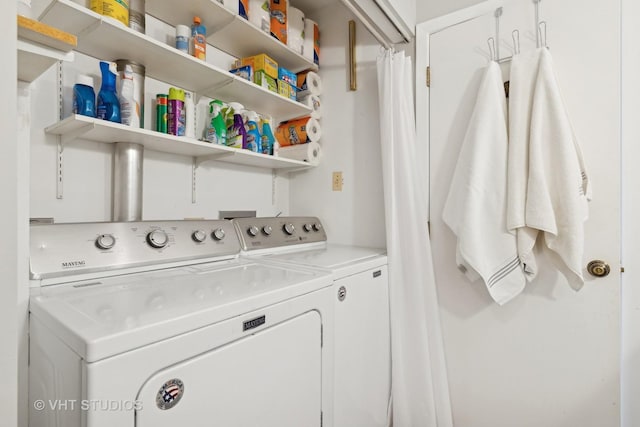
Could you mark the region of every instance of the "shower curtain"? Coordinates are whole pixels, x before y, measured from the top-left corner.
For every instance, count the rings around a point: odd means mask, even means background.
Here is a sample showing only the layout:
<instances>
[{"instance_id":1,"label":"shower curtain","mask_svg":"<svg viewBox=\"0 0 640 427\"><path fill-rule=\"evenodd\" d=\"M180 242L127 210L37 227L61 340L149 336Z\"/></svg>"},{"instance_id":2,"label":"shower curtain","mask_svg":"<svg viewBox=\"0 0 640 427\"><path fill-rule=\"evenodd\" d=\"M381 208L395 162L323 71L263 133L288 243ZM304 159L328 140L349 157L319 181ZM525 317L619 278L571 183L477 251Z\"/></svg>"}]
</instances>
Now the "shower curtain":
<instances>
[{"instance_id":1,"label":"shower curtain","mask_svg":"<svg viewBox=\"0 0 640 427\"><path fill-rule=\"evenodd\" d=\"M453 427L449 393L428 229L425 196L418 166L412 84L413 77L412 60L403 53L386 50L379 55L377 63L380 113L380 124L388 259L389 266L392 364L392 413L394 427Z\"/></svg>"}]
</instances>

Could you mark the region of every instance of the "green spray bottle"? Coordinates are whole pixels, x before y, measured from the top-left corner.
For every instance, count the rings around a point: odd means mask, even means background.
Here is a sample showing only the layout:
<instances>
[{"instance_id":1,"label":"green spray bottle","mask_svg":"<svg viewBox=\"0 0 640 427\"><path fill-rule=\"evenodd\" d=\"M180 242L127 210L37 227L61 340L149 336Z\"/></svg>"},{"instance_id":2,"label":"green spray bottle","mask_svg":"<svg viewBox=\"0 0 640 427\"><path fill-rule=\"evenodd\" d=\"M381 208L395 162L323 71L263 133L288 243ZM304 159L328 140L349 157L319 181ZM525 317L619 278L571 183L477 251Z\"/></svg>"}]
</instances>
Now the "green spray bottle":
<instances>
[{"instance_id":1,"label":"green spray bottle","mask_svg":"<svg viewBox=\"0 0 640 427\"><path fill-rule=\"evenodd\" d=\"M225 118L222 112L224 105L222 101L216 99L210 102L209 105L210 120L209 125L205 130L204 140L215 144L226 145L227 133L227 128Z\"/></svg>"}]
</instances>

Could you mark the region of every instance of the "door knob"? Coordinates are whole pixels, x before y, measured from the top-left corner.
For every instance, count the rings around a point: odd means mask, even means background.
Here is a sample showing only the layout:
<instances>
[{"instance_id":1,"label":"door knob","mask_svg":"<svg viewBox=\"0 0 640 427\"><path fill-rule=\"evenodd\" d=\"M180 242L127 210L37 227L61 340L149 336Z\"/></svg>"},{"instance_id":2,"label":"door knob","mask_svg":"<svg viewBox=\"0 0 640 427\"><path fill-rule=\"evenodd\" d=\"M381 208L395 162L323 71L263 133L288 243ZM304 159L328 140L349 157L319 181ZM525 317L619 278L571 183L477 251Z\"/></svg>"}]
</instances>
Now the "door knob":
<instances>
[{"instance_id":1,"label":"door knob","mask_svg":"<svg viewBox=\"0 0 640 427\"><path fill-rule=\"evenodd\" d=\"M592 260L587 266L587 271L592 275L596 277L603 277L607 276L610 272L610 266L605 262L601 260Z\"/></svg>"}]
</instances>

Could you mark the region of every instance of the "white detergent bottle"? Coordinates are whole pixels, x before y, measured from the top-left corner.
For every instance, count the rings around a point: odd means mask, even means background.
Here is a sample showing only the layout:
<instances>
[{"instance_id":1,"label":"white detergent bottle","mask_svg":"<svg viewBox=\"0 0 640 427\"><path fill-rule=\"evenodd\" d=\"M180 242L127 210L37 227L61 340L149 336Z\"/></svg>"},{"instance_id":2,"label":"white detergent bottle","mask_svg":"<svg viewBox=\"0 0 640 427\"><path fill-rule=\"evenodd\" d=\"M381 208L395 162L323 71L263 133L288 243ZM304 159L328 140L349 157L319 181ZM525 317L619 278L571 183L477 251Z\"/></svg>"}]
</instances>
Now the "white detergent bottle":
<instances>
[{"instance_id":1,"label":"white detergent bottle","mask_svg":"<svg viewBox=\"0 0 640 427\"><path fill-rule=\"evenodd\" d=\"M134 98L134 90L133 71L131 65L126 65L123 75L119 97L121 113L121 120L122 124L129 126L139 127L140 121L140 110Z\"/></svg>"},{"instance_id":2,"label":"white detergent bottle","mask_svg":"<svg viewBox=\"0 0 640 427\"><path fill-rule=\"evenodd\" d=\"M194 94L191 92L185 91L185 99L184 103L185 113L185 137L195 138L196 118L196 109L194 99Z\"/></svg>"}]
</instances>

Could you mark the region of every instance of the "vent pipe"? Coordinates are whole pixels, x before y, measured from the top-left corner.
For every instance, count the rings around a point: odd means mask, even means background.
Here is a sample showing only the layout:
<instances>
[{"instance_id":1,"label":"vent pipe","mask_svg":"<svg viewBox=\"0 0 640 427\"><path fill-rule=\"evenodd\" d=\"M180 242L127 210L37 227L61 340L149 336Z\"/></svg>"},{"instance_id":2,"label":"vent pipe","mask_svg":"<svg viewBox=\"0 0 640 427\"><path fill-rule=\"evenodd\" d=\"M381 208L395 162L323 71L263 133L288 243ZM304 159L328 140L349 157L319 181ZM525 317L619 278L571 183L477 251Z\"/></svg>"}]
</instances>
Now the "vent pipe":
<instances>
[{"instance_id":1,"label":"vent pipe","mask_svg":"<svg viewBox=\"0 0 640 427\"><path fill-rule=\"evenodd\" d=\"M142 221L143 166L144 146L139 144L120 142L116 142L115 147L113 177L113 221L118 222Z\"/></svg>"}]
</instances>

